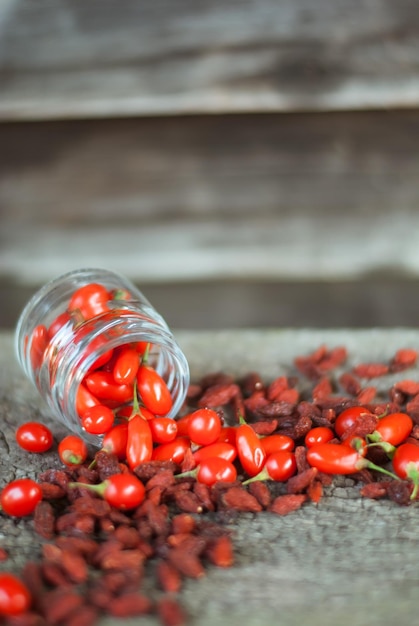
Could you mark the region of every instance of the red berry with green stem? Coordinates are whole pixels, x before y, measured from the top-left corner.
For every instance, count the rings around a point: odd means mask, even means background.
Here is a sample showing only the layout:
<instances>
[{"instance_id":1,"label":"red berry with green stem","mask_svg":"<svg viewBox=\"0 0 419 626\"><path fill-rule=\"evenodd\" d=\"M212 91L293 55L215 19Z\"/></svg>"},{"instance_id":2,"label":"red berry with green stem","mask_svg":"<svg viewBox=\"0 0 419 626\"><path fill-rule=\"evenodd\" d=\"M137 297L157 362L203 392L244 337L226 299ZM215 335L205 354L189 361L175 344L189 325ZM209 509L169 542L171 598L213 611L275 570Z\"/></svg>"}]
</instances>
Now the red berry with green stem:
<instances>
[{"instance_id":1,"label":"red berry with green stem","mask_svg":"<svg viewBox=\"0 0 419 626\"><path fill-rule=\"evenodd\" d=\"M53 436L49 428L43 424L35 421L29 421L31 422L26 422L18 427L16 431L15 437L18 444L24 450L35 453L43 453L49 450L53 444Z\"/></svg>"},{"instance_id":2,"label":"red berry with green stem","mask_svg":"<svg viewBox=\"0 0 419 626\"><path fill-rule=\"evenodd\" d=\"M67 435L58 443L58 452L60 460L66 465L70 467L80 465L84 463L88 456L88 449L85 441L76 435Z\"/></svg>"},{"instance_id":3,"label":"red berry with green stem","mask_svg":"<svg viewBox=\"0 0 419 626\"><path fill-rule=\"evenodd\" d=\"M42 490L38 483L29 478L21 478L10 482L3 488L0 494L0 506L2 511L8 515L16 517L22 517L30 515L34 512L36 506L42 499Z\"/></svg>"},{"instance_id":4,"label":"red berry with green stem","mask_svg":"<svg viewBox=\"0 0 419 626\"><path fill-rule=\"evenodd\" d=\"M374 432L366 436L370 443L387 442L393 446L397 446L405 441L409 436L413 428L413 420L409 415L403 412L395 412L387 415L379 419L377 426Z\"/></svg>"},{"instance_id":5,"label":"red berry with green stem","mask_svg":"<svg viewBox=\"0 0 419 626\"><path fill-rule=\"evenodd\" d=\"M306 458L311 467L315 467L320 471L329 474L343 475L355 473L365 468L375 470L395 478L394 474L375 464L363 457L361 452L356 449L344 444L324 443L317 443L307 450Z\"/></svg>"},{"instance_id":6,"label":"red berry with green stem","mask_svg":"<svg viewBox=\"0 0 419 626\"><path fill-rule=\"evenodd\" d=\"M134 474L128 473L121 473L109 476L106 480L99 484L69 483L69 488L80 488L87 489L95 493L104 499L112 506L121 510L130 510L139 506L143 501L145 497L145 489L143 484Z\"/></svg>"},{"instance_id":7,"label":"red berry with green stem","mask_svg":"<svg viewBox=\"0 0 419 626\"><path fill-rule=\"evenodd\" d=\"M141 406L137 403L135 409L133 404L131 405L127 405L118 409L117 410L117 417L123 419L129 420L132 417L137 414L149 421L154 420L156 416L147 409L145 407Z\"/></svg>"},{"instance_id":8,"label":"red berry with green stem","mask_svg":"<svg viewBox=\"0 0 419 626\"><path fill-rule=\"evenodd\" d=\"M167 415L173 407L173 400L169 389L165 381L159 373L152 367L148 363L148 348L143 356L136 378L137 382L137 390L142 403L155 415Z\"/></svg>"},{"instance_id":9,"label":"red berry with green stem","mask_svg":"<svg viewBox=\"0 0 419 626\"><path fill-rule=\"evenodd\" d=\"M29 590L22 580L12 573L6 572L2 572L0 575L0 615L8 617L17 616L27 612L30 609L32 600Z\"/></svg>"},{"instance_id":10,"label":"red berry with green stem","mask_svg":"<svg viewBox=\"0 0 419 626\"><path fill-rule=\"evenodd\" d=\"M194 470L177 475L177 478L190 477L196 478L197 482L212 486L218 481L226 482L234 482L237 477L237 471L234 465L229 461L221 457L211 457L203 460Z\"/></svg>"},{"instance_id":11,"label":"red berry with green stem","mask_svg":"<svg viewBox=\"0 0 419 626\"><path fill-rule=\"evenodd\" d=\"M154 420L149 421L139 414L139 407L136 389L136 384L134 384L133 411L133 415L129 418L128 423L126 455L127 463L132 471L141 464L151 460L153 449L153 443L152 434L149 423Z\"/></svg>"},{"instance_id":12,"label":"red berry with green stem","mask_svg":"<svg viewBox=\"0 0 419 626\"><path fill-rule=\"evenodd\" d=\"M256 475L250 478L242 483L245 485L251 482L257 481L274 480L272 481L284 482L293 476L297 470L297 466L295 456L293 452L286 450L279 450L269 455L261 471Z\"/></svg>"},{"instance_id":13,"label":"red berry with green stem","mask_svg":"<svg viewBox=\"0 0 419 626\"><path fill-rule=\"evenodd\" d=\"M411 496L412 500L416 498L419 487L419 446L412 443L404 443L396 448L392 460L393 469L397 476L402 479L408 479L412 481L414 486Z\"/></svg>"}]
</instances>

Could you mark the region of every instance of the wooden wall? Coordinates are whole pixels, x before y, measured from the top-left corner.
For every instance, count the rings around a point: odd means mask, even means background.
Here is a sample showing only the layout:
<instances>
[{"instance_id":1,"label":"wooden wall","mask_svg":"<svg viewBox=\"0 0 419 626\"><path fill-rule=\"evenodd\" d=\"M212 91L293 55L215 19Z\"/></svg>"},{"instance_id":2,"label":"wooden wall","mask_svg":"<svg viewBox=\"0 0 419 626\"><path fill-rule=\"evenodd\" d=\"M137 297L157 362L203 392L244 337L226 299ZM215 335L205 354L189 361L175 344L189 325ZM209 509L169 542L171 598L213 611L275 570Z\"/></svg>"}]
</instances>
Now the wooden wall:
<instances>
[{"instance_id":1,"label":"wooden wall","mask_svg":"<svg viewBox=\"0 0 419 626\"><path fill-rule=\"evenodd\" d=\"M3 0L0 6L0 295L3 304L0 325L11 326L28 295L46 280L75 267L100 266L121 271L139 284L172 324L183 327L264 326L287 325L332 326L415 325L419 301L416 285L419 277L419 14L414 1L372 0L249 0L227 3L214 0L144 2L131 0Z\"/></svg>"}]
</instances>

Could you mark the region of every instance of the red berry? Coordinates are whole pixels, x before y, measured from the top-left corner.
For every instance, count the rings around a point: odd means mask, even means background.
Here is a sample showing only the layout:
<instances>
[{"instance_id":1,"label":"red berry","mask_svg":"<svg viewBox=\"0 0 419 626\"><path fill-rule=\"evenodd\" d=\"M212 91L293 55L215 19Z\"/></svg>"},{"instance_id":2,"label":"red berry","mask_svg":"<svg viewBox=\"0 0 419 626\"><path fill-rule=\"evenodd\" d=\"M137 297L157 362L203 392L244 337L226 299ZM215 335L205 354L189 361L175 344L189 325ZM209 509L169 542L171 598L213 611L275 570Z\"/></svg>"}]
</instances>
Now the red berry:
<instances>
[{"instance_id":1,"label":"red berry","mask_svg":"<svg viewBox=\"0 0 419 626\"><path fill-rule=\"evenodd\" d=\"M0 615L9 616L16 616L28 611L31 604L31 597L28 589L24 583L16 576L7 572L2 572L0 575Z\"/></svg>"},{"instance_id":2,"label":"red berry","mask_svg":"<svg viewBox=\"0 0 419 626\"><path fill-rule=\"evenodd\" d=\"M75 435L68 435L61 440L58 446L58 453L61 461L69 467L82 464L87 459L88 453L88 449L86 444L83 439Z\"/></svg>"},{"instance_id":3,"label":"red berry","mask_svg":"<svg viewBox=\"0 0 419 626\"><path fill-rule=\"evenodd\" d=\"M19 517L27 516L32 514L37 504L42 498L42 490L38 483L29 478L22 478L9 482L3 489L0 494L0 506L3 512L10 516Z\"/></svg>"},{"instance_id":4,"label":"red berry","mask_svg":"<svg viewBox=\"0 0 419 626\"><path fill-rule=\"evenodd\" d=\"M42 423L31 421L32 422L27 422L19 426L15 435L18 445L25 450L34 453L41 453L45 452L51 448L53 443L53 436L49 428Z\"/></svg>"}]
</instances>

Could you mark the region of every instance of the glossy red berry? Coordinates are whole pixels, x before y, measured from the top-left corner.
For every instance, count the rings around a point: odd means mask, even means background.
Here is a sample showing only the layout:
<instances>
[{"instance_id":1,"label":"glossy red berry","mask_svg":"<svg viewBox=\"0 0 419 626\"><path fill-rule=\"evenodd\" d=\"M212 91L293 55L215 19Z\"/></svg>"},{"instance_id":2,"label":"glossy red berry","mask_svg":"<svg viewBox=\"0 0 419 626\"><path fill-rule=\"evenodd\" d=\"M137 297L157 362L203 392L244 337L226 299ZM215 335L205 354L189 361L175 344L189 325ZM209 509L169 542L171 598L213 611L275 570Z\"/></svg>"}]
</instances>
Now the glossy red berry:
<instances>
[{"instance_id":1,"label":"glossy red berry","mask_svg":"<svg viewBox=\"0 0 419 626\"><path fill-rule=\"evenodd\" d=\"M38 483L29 478L22 478L9 482L3 489L0 494L0 505L1 509L5 514L16 517L21 517L31 515L34 511L36 506L42 499L42 490Z\"/></svg>"},{"instance_id":2,"label":"glossy red berry","mask_svg":"<svg viewBox=\"0 0 419 626\"><path fill-rule=\"evenodd\" d=\"M58 453L61 461L69 467L82 464L87 459L88 453L88 449L86 444L83 439L75 435L68 435L61 440L58 445Z\"/></svg>"},{"instance_id":3,"label":"glossy red berry","mask_svg":"<svg viewBox=\"0 0 419 626\"><path fill-rule=\"evenodd\" d=\"M187 424L187 435L193 443L200 445L208 445L214 443L220 437L222 425L219 415L214 410L207 408L202 408L190 413Z\"/></svg>"},{"instance_id":4,"label":"glossy red berry","mask_svg":"<svg viewBox=\"0 0 419 626\"><path fill-rule=\"evenodd\" d=\"M9 572L2 572L0 575L0 615L7 616L7 617L20 615L26 612L30 609L31 601L31 596L27 587L20 578Z\"/></svg>"},{"instance_id":5,"label":"glossy red berry","mask_svg":"<svg viewBox=\"0 0 419 626\"><path fill-rule=\"evenodd\" d=\"M140 400L154 415L167 415L171 410L173 403L172 397L165 381L155 369L147 365L140 365L137 375L137 389Z\"/></svg>"},{"instance_id":6,"label":"glossy red berry","mask_svg":"<svg viewBox=\"0 0 419 626\"><path fill-rule=\"evenodd\" d=\"M31 422L26 422L18 427L15 435L18 445L26 451L36 453L44 453L52 447L53 443L53 436L49 428L43 424L35 421L29 421Z\"/></svg>"},{"instance_id":7,"label":"glossy red berry","mask_svg":"<svg viewBox=\"0 0 419 626\"><path fill-rule=\"evenodd\" d=\"M112 428L114 421L114 414L112 410L106 406L98 404L88 409L83 414L80 420L85 431L91 434L101 435L107 432Z\"/></svg>"}]
</instances>

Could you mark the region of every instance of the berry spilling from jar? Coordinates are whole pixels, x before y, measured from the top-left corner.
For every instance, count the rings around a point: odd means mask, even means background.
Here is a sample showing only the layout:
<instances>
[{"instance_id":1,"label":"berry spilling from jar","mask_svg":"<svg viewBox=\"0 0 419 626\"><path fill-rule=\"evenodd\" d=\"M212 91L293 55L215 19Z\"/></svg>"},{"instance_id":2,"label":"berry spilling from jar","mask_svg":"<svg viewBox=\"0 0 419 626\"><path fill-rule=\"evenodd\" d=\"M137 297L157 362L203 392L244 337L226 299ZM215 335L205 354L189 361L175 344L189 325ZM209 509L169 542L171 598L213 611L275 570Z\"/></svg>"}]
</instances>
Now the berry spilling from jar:
<instances>
[{"instance_id":1,"label":"berry spilling from jar","mask_svg":"<svg viewBox=\"0 0 419 626\"><path fill-rule=\"evenodd\" d=\"M124 290L108 290L103 284L92 282L77 288L68 300L66 308L48 325L38 324L26 341L32 368L36 376L45 363L50 363L55 357L63 338L81 346L80 365L86 372L76 394L76 410L82 430L92 435L103 436L123 420L127 421L139 414L148 418L167 416L173 408L173 398L165 380L149 360L153 346L147 341L126 342L109 349L109 330L102 333L95 332L94 321L115 316L121 317L133 315L138 317L138 312L129 310L130 294ZM53 366L49 368L51 381L58 375Z\"/></svg>"}]
</instances>

